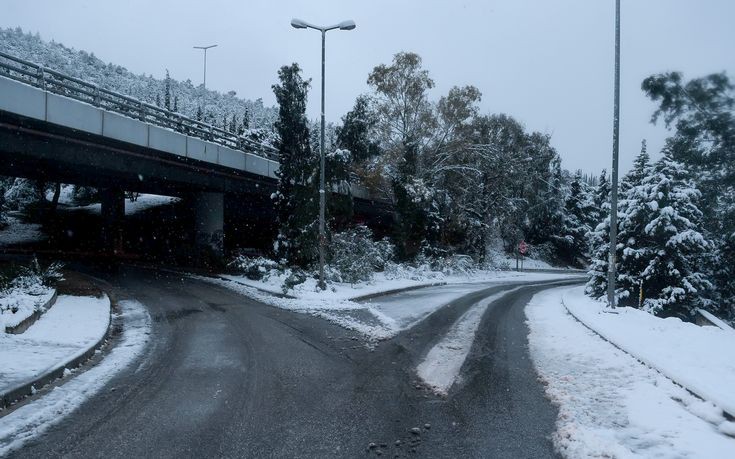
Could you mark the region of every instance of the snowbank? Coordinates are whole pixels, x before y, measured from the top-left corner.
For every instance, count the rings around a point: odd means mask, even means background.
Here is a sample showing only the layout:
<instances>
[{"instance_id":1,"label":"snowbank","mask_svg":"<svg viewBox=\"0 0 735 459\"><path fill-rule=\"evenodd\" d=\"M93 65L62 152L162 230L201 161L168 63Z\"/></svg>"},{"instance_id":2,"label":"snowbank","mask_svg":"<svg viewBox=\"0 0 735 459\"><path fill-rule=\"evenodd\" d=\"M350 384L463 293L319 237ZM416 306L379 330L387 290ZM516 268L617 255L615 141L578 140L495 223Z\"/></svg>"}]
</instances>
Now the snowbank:
<instances>
[{"instance_id":1,"label":"snowbank","mask_svg":"<svg viewBox=\"0 0 735 459\"><path fill-rule=\"evenodd\" d=\"M617 314L602 313L606 304L591 299L583 294L583 287L566 291L563 297L564 304L575 317L623 350L705 399L710 401L729 413L735 415L735 352L735 335L716 327L703 327L674 318L661 319L643 311L632 308L617 308Z\"/></svg>"},{"instance_id":2,"label":"snowbank","mask_svg":"<svg viewBox=\"0 0 735 459\"><path fill-rule=\"evenodd\" d=\"M4 334L6 328L15 327L28 318L37 310L47 303L54 296L55 289L38 284L33 292L17 287L10 290L2 292L3 297L0 297L0 334Z\"/></svg>"},{"instance_id":3,"label":"snowbank","mask_svg":"<svg viewBox=\"0 0 735 459\"><path fill-rule=\"evenodd\" d=\"M99 363L35 400L0 418L0 457L20 447L35 436L42 434L51 426L62 421L64 417L81 405L85 400L99 391L117 373L131 363L143 350L149 338L151 323L150 317L144 306L134 301L121 301L120 305L123 330L120 343L112 349Z\"/></svg>"},{"instance_id":4,"label":"snowbank","mask_svg":"<svg viewBox=\"0 0 735 459\"><path fill-rule=\"evenodd\" d=\"M56 303L36 322L23 333L16 335L0 333L0 348L4 349L0 354L0 394L9 390L63 365L85 352L106 335L110 318L110 301L105 295L101 298L89 297L78 297L62 295L58 297Z\"/></svg>"},{"instance_id":5,"label":"snowbank","mask_svg":"<svg viewBox=\"0 0 735 459\"><path fill-rule=\"evenodd\" d=\"M562 304L562 296L568 291L568 298L576 298L580 289L565 288L543 291L534 297L525 310L530 330L529 345L532 360L546 386L546 394L560 408L553 440L558 451L566 458L613 457L619 458L640 457L657 457L668 458L691 457L708 458L731 457L735 447L735 439L725 436L721 432L735 433L735 423L727 422L720 411L710 403L701 401L657 372L648 368L591 332L569 315ZM659 346L656 333L648 342L649 346ZM617 316L604 314L606 320Z\"/></svg>"}]
</instances>

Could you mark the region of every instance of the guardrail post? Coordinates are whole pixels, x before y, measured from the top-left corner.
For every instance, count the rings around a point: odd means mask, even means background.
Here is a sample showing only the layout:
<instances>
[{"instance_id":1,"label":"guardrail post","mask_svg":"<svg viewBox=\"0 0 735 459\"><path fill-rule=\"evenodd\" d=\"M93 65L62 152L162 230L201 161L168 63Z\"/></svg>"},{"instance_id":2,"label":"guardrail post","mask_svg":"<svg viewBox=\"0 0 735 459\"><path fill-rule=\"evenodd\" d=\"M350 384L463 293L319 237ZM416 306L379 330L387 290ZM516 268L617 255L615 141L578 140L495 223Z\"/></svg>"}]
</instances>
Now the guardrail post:
<instances>
[{"instance_id":1,"label":"guardrail post","mask_svg":"<svg viewBox=\"0 0 735 459\"><path fill-rule=\"evenodd\" d=\"M141 101L139 106L139 110L140 120L145 122L146 118L146 113L145 106L144 102Z\"/></svg>"},{"instance_id":2,"label":"guardrail post","mask_svg":"<svg viewBox=\"0 0 735 459\"><path fill-rule=\"evenodd\" d=\"M46 81L45 72L43 67L39 67L38 70L38 76L40 87L44 90L46 90Z\"/></svg>"},{"instance_id":3,"label":"guardrail post","mask_svg":"<svg viewBox=\"0 0 735 459\"><path fill-rule=\"evenodd\" d=\"M95 84L94 90L93 103L95 106L99 106L100 104L101 99L100 98L100 91L98 86L96 85Z\"/></svg>"}]
</instances>

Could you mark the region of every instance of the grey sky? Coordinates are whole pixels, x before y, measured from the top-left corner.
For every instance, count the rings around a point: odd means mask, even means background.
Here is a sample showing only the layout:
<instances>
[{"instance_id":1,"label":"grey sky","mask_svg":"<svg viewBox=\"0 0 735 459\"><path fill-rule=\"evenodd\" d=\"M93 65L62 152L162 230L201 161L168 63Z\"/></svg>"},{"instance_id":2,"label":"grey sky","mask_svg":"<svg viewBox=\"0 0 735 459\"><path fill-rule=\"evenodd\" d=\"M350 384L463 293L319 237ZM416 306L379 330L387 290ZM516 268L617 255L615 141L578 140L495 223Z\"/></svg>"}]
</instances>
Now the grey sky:
<instances>
[{"instance_id":1,"label":"grey sky","mask_svg":"<svg viewBox=\"0 0 735 459\"><path fill-rule=\"evenodd\" d=\"M327 35L327 119L337 121L352 105L356 96L367 90L366 77L375 64L390 62L392 55L401 50L418 52L437 84L433 95L436 99L454 85L474 84L483 92L482 111L510 113L531 129L552 134L553 143L562 155L564 168L596 172L610 165L611 138L614 0L489 0L485 1L383 0L236 1L148 0L104 1L100 0L3 0L0 27L21 27L74 48L89 50L102 59L123 65L133 72L162 76L168 67L173 77L201 82L202 53L191 46L218 43L219 47L209 52L208 87L220 90L235 89L243 98L262 98L267 105L275 103L271 88L279 66L296 61L314 81L308 109L310 117L318 117L319 33L292 29L288 23L293 16L315 23L331 24L350 18L357 21L356 31L332 31ZM651 153L660 150L667 131L647 123L654 107L640 92L640 80L653 73L677 69L692 77L723 70L735 75L732 47L735 42L735 0L622 0L621 166L627 170L643 138L647 138Z\"/></svg>"}]
</instances>

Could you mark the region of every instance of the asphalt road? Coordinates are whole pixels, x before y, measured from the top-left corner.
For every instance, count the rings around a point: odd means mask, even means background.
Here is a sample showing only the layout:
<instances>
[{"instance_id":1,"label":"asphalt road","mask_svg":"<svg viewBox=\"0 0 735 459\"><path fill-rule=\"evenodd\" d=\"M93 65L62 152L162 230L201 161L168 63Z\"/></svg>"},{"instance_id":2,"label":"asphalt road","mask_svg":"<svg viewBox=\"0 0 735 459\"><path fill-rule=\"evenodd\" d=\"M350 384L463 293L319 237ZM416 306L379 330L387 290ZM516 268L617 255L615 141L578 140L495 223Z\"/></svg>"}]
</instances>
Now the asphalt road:
<instances>
[{"instance_id":1,"label":"asphalt road","mask_svg":"<svg viewBox=\"0 0 735 459\"><path fill-rule=\"evenodd\" d=\"M415 327L371 349L346 330L317 318L269 307L218 286L155 271L127 268L107 278L122 294L136 298L149 308L153 320L153 344L139 361L116 376L104 391L93 397L57 426L16 452L11 457L348 457L439 457L528 458L555 457L549 437L554 428L557 411L545 398L529 358L523 308L532 295L546 287L537 284L511 293L489 305L460 379L446 398L436 396L416 382L415 367L432 346L465 310L484 297L518 285L496 286L466 296L431 315ZM410 432L418 426L420 434Z\"/></svg>"}]
</instances>

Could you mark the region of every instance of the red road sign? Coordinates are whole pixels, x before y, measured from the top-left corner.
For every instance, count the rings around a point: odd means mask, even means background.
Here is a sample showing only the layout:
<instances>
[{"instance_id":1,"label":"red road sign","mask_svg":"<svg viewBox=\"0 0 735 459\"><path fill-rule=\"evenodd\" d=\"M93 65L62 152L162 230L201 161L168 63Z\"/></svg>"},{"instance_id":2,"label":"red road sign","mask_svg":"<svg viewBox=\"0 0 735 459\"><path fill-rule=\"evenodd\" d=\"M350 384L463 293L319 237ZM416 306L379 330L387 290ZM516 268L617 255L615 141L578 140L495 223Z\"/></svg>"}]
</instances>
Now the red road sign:
<instances>
[{"instance_id":1,"label":"red road sign","mask_svg":"<svg viewBox=\"0 0 735 459\"><path fill-rule=\"evenodd\" d=\"M527 243L525 241L521 241L519 244L518 249L520 254L524 255L527 253L528 247Z\"/></svg>"}]
</instances>

